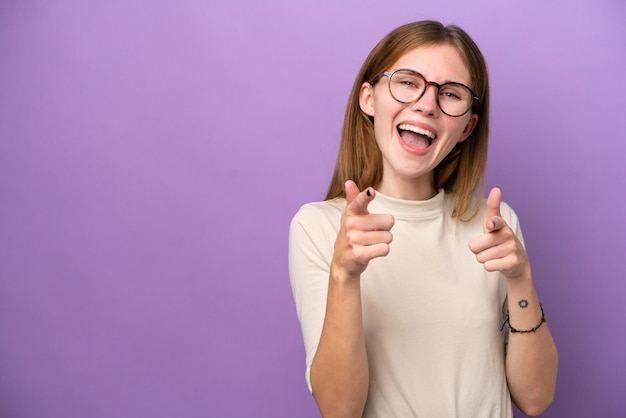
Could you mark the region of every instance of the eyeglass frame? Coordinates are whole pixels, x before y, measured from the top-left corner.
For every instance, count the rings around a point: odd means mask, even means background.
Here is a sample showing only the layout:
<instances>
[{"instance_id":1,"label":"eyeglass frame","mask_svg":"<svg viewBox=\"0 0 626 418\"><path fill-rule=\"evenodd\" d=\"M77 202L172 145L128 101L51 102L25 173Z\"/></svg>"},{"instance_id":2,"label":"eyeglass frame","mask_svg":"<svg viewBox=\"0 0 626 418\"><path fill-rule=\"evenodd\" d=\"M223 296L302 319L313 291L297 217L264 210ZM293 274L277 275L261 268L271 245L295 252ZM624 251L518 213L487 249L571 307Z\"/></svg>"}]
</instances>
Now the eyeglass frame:
<instances>
[{"instance_id":1,"label":"eyeglass frame","mask_svg":"<svg viewBox=\"0 0 626 418\"><path fill-rule=\"evenodd\" d=\"M433 81L429 81L420 73L414 70L406 68L401 68L391 71L385 71L380 73L372 79L369 83L372 87L377 83L382 76L387 76L389 93L398 103L407 104L414 103L420 100L426 92L429 86L434 86L436 89L436 98L437 104L442 113L451 117L460 117L464 115L475 107L480 103L480 97L476 95L472 89L466 85L458 82L448 82L440 84ZM414 100L410 102L405 102L396 98L393 93L391 87L391 79L393 75L400 71L407 71L419 75L425 82L425 87L419 96ZM451 115L444 111L441 106L439 100L439 91L441 87L449 84L463 86L471 93L472 101L466 111L459 115Z\"/></svg>"}]
</instances>

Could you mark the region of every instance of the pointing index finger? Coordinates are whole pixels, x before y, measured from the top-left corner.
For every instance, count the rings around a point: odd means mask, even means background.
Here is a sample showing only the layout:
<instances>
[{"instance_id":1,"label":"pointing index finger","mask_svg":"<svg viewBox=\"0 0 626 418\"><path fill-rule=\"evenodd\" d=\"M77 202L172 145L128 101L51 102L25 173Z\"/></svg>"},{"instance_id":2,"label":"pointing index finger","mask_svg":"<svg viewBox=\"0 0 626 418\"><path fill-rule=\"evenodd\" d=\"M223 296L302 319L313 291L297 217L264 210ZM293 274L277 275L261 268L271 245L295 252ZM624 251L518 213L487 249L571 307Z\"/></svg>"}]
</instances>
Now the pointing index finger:
<instances>
[{"instance_id":1,"label":"pointing index finger","mask_svg":"<svg viewBox=\"0 0 626 418\"><path fill-rule=\"evenodd\" d=\"M356 184L352 180L348 180L345 184L345 188L347 203L345 213L349 215L364 215L369 214L367 207L374 197L375 193L373 189L369 187L362 192L360 192Z\"/></svg>"},{"instance_id":2,"label":"pointing index finger","mask_svg":"<svg viewBox=\"0 0 626 418\"><path fill-rule=\"evenodd\" d=\"M501 207L502 192L499 187L493 187L490 192L487 199L487 211L484 226L485 233L495 231L500 229L505 226L505 221L501 218L500 205Z\"/></svg>"}]
</instances>

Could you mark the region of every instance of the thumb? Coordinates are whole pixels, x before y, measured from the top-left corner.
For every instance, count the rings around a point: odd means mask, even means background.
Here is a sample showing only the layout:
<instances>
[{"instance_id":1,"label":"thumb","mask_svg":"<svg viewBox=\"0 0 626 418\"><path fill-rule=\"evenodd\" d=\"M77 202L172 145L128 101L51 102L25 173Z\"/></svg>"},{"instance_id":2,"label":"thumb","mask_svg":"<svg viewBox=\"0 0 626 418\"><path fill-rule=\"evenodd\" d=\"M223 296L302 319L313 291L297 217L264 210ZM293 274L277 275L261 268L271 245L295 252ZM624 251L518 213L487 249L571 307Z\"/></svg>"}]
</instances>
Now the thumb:
<instances>
[{"instance_id":1,"label":"thumb","mask_svg":"<svg viewBox=\"0 0 626 418\"><path fill-rule=\"evenodd\" d=\"M498 187L493 187L490 192L487 199L487 211L484 226L484 232L486 233L498 230L502 228L505 223L501 217L500 208L502 196L502 190Z\"/></svg>"},{"instance_id":2,"label":"thumb","mask_svg":"<svg viewBox=\"0 0 626 418\"><path fill-rule=\"evenodd\" d=\"M352 180L348 180L345 184L345 189L347 204L345 212L350 215L364 215L369 213L367 209L368 204L374 199L374 191L372 188L368 188L364 191L360 193L358 186Z\"/></svg>"}]
</instances>

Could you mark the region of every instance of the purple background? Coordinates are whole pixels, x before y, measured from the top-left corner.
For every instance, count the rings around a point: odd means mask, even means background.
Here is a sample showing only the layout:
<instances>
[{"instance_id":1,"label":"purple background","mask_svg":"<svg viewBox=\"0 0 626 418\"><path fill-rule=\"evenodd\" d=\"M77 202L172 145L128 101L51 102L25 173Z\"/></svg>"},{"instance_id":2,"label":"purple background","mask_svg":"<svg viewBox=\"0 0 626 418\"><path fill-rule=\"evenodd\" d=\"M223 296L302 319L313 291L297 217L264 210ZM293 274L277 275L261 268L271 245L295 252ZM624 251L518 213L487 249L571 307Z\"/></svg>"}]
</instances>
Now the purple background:
<instances>
[{"instance_id":1,"label":"purple background","mask_svg":"<svg viewBox=\"0 0 626 418\"><path fill-rule=\"evenodd\" d=\"M536 281L561 356L556 399L545 417L623 417L626 368L626 284L624 200L626 141L626 3L620 0L549 1L317 1L313 2L271 1L40 0L0 2L0 417L318 417L304 381L304 352L287 274L287 233L289 220L302 203L323 198L334 164L344 106L355 74L374 43L398 25L427 17L461 25L475 38L488 60L492 86L492 129L487 186L499 185L521 218Z\"/></svg>"}]
</instances>

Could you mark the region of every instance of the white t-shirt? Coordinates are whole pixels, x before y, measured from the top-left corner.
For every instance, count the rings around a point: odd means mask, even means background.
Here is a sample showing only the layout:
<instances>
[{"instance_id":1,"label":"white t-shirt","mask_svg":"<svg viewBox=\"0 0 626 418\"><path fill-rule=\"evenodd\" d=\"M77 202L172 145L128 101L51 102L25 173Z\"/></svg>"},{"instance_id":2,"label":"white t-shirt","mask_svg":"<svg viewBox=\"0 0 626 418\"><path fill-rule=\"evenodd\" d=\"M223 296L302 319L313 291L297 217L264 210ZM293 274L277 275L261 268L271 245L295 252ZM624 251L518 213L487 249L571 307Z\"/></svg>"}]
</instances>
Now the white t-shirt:
<instances>
[{"instance_id":1,"label":"white t-shirt","mask_svg":"<svg viewBox=\"0 0 626 418\"><path fill-rule=\"evenodd\" d=\"M370 375L369 390L364 417L423 417L512 418L512 407L504 369L504 346L506 331L501 331L506 290L504 279L500 274L487 272L469 249L468 242L483 233L486 206L484 202L477 216L470 222L458 221L450 216L452 197L442 191L428 201L407 201L390 198L378 192L368 208L371 213L386 213L394 215L393 238L388 256L371 260L361 279L363 322ZM310 369L318 344L324 320L330 265L335 241L346 199L305 204L293 218L290 229L289 252L289 273L306 351L306 380L310 390ZM500 211L510 228L522 239L517 217L511 208L503 203Z\"/></svg>"}]
</instances>

